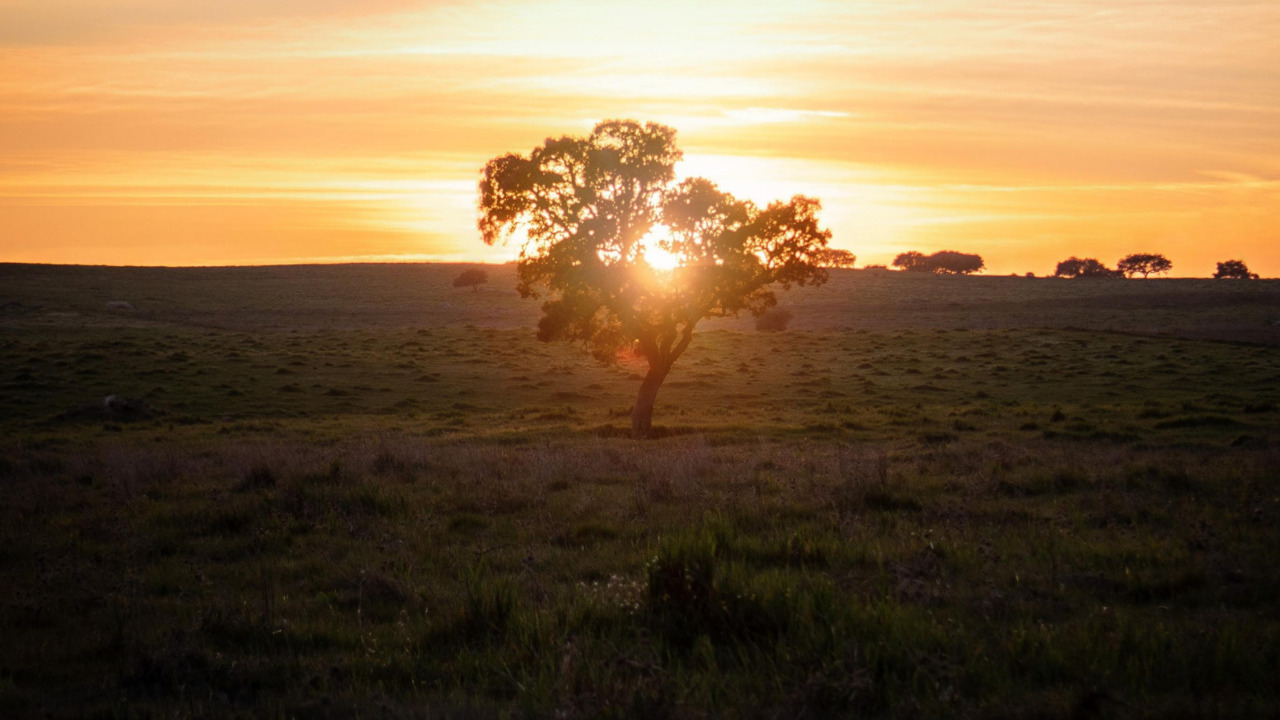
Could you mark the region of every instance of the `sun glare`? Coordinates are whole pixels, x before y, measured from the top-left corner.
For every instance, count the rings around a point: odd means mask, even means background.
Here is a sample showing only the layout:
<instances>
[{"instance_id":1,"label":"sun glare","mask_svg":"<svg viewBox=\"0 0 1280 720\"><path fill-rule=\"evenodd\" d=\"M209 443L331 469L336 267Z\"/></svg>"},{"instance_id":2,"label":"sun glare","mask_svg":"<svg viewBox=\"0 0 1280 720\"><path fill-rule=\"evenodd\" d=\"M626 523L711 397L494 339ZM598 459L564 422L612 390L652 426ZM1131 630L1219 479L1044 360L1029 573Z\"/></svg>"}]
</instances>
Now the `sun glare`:
<instances>
[{"instance_id":1,"label":"sun glare","mask_svg":"<svg viewBox=\"0 0 1280 720\"><path fill-rule=\"evenodd\" d=\"M681 259L679 255L669 252L661 247L661 242L669 237L669 229L665 226L660 224L654 226L646 236L640 241L645 261L656 270L665 272L673 270L680 265Z\"/></svg>"}]
</instances>

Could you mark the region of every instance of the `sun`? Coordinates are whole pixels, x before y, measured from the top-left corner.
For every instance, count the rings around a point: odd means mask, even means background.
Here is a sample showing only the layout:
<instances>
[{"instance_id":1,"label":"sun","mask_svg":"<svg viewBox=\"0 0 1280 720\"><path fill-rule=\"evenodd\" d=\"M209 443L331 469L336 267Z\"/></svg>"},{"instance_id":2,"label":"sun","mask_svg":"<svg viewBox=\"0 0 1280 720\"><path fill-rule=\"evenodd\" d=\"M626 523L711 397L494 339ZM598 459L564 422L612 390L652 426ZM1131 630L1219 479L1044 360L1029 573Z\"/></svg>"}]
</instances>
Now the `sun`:
<instances>
[{"instance_id":1,"label":"sun","mask_svg":"<svg viewBox=\"0 0 1280 720\"><path fill-rule=\"evenodd\" d=\"M681 264L681 257L664 249L660 244L669 237L669 230L665 225L657 224L640 241L644 260L649 266L658 271L665 272L673 270Z\"/></svg>"}]
</instances>

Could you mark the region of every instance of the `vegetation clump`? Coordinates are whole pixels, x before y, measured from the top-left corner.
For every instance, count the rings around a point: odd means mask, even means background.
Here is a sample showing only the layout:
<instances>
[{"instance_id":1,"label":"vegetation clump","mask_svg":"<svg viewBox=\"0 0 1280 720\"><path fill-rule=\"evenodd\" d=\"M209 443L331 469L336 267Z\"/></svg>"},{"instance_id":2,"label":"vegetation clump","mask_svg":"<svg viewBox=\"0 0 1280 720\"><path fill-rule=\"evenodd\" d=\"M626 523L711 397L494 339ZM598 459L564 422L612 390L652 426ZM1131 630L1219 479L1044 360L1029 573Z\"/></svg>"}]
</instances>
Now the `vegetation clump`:
<instances>
[{"instance_id":1,"label":"vegetation clump","mask_svg":"<svg viewBox=\"0 0 1280 720\"><path fill-rule=\"evenodd\" d=\"M471 287L473 291L477 289L479 285L484 284L488 282L488 275L487 271L481 268L468 268L455 277L451 285L456 288L463 287Z\"/></svg>"},{"instance_id":2,"label":"vegetation clump","mask_svg":"<svg viewBox=\"0 0 1280 720\"><path fill-rule=\"evenodd\" d=\"M1115 278L1125 276L1120 270L1114 270L1107 267L1100 261L1094 258L1078 258L1074 256L1058 263L1055 269L1054 277L1071 278Z\"/></svg>"},{"instance_id":3,"label":"vegetation clump","mask_svg":"<svg viewBox=\"0 0 1280 720\"><path fill-rule=\"evenodd\" d=\"M916 251L905 252L896 256L891 265L907 272L917 272L944 275L967 275L979 272L986 267L980 255L946 250L927 255Z\"/></svg>"},{"instance_id":4,"label":"vegetation clump","mask_svg":"<svg viewBox=\"0 0 1280 720\"><path fill-rule=\"evenodd\" d=\"M793 313L790 309L781 307L777 307L769 309L755 318L755 330L762 332L777 332L786 331L793 317Z\"/></svg>"},{"instance_id":5,"label":"vegetation clump","mask_svg":"<svg viewBox=\"0 0 1280 720\"><path fill-rule=\"evenodd\" d=\"M853 268L856 263L856 255L846 250L828 247L820 250L815 253L816 263L822 267L835 268Z\"/></svg>"},{"instance_id":6,"label":"vegetation clump","mask_svg":"<svg viewBox=\"0 0 1280 720\"><path fill-rule=\"evenodd\" d=\"M1212 278L1216 279L1259 279L1259 274L1250 272L1244 261L1240 260L1229 260L1217 263L1216 271Z\"/></svg>"}]
</instances>

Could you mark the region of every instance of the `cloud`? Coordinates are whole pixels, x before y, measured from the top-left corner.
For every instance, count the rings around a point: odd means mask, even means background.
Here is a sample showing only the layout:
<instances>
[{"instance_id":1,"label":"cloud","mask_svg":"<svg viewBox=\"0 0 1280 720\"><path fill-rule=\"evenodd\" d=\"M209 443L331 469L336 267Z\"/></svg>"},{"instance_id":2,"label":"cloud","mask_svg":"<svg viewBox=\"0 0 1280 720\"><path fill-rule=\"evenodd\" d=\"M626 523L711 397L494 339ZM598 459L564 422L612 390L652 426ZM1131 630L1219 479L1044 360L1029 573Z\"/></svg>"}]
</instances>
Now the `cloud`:
<instances>
[{"instance_id":1,"label":"cloud","mask_svg":"<svg viewBox=\"0 0 1280 720\"><path fill-rule=\"evenodd\" d=\"M0 2L0 202L169 204L277 203L291 223L326 202L324 243L351 242L357 227L404 240L420 230L434 253L464 253L474 246L473 209L465 197L484 161L500 152L526 150L552 134L584 132L595 118L634 117L673 124L689 156L722 158L707 167L758 195L819 194L843 244L863 256L951 238L1030 257L1037 243L1120 242L1136 237L1179 237L1190 213L1217 219L1227 241L1261 249L1280 171L1280 84L1275 83L1280 4L1248 1L1042 0L979 3L956 0L903 0L887 3L799 0L784 4L658 0L652 3L374 0L46 0L39 2ZM47 204L21 215L28 229L67 226ZM158 210L140 229L160 248L171 210ZM5 257L26 253L28 239L0 239ZM250 225L268 233L277 216L263 211ZM349 257L344 248L316 246L317 257ZM102 223L86 221L73 226L78 238ZM1030 249L1011 250L1020 234Z\"/></svg>"}]
</instances>

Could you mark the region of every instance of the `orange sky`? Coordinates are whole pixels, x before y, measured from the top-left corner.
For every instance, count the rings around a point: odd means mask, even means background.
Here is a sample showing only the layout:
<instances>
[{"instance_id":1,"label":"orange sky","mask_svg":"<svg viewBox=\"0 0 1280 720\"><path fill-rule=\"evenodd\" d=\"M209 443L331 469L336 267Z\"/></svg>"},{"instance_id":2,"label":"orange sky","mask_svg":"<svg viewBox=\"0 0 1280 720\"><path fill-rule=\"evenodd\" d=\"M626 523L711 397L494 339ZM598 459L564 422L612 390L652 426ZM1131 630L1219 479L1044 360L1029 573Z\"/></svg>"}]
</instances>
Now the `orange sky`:
<instances>
[{"instance_id":1,"label":"orange sky","mask_svg":"<svg viewBox=\"0 0 1280 720\"><path fill-rule=\"evenodd\" d=\"M487 159L507 151L526 152L548 135L586 133L599 118L626 117L672 124L687 155L683 173L705 175L730 190L762 201L802 193L820 196L835 245L855 252L862 263L887 263L899 251L951 249L981 253L991 273L1049 273L1067 255L1094 256L1110 264L1129 252L1162 252L1174 262L1174 275L1208 276L1218 260L1241 258L1262 275L1280 276L1280 3L1275 0L1036 0L979 3L956 0L721 2L306 0L0 0L0 261L126 264L244 264L402 259L503 260L512 250L483 246L474 227L477 174Z\"/></svg>"}]
</instances>

